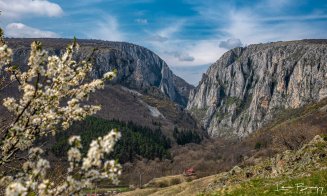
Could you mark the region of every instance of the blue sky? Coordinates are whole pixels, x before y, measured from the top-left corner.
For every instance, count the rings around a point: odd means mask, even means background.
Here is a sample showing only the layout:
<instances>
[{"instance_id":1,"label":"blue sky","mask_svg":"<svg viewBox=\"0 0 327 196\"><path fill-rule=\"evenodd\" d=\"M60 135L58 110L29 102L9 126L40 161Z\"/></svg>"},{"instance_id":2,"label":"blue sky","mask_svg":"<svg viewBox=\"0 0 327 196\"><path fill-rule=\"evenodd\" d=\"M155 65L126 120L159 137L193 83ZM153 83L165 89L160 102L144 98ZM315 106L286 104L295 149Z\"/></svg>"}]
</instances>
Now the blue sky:
<instances>
[{"instance_id":1,"label":"blue sky","mask_svg":"<svg viewBox=\"0 0 327 196\"><path fill-rule=\"evenodd\" d=\"M62 37L71 38L75 36L80 39L85 38L99 39L115 41L127 41L147 47L163 58L176 74L182 77L190 83L197 84L203 72L225 52L230 48L257 43L288 40L316 38L327 38L327 1L323 0L216 0L69 0L0 0L0 9L3 13L0 17L0 26L5 29L6 37Z\"/></svg>"}]
</instances>

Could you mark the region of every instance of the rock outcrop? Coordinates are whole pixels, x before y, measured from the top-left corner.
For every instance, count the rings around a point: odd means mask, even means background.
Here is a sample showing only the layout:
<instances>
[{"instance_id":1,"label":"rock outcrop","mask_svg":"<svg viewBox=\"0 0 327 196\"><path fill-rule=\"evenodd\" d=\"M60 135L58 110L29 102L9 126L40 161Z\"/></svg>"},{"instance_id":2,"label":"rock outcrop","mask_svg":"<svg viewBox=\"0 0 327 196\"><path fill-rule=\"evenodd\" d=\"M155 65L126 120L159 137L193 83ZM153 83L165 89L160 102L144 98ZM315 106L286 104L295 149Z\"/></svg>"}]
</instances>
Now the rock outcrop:
<instances>
[{"instance_id":1,"label":"rock outcrop","mask_svg":"<svg viewBox=\"0 0 327 196\"><path fill-rule=\"evenodd\" d=\"M327 167L326 166L327 139L317 135L307 144L306 144L300 149L296 151L292 151L288 150L273 157L269 159L264 160L256 165L240 168L239 166L235 166L234 168L227 172L219 173L213 183L210 183L204 192L209 193L213 191L222 192L229 186L232 186L244 182L248 181L250 179L266 179L280 177L285 177L290 176L293 178L307 176L309 176L311 171L326 171Z\"/></svg>"},{"instance_id":2,"label":"rock outcrop","mask_svg":"<svg viewBox=\"0 0 327 196\"><path fill-rule=\"evenodd\" d=\"M242 48L236 48L226 52L216 63L215 62L203 76L199 84L190 94L187 109L200 121L202 125L212 137L219 136L234 136L243 137L261 127L270 121L277 113L286 109L297 108L309 103L321 100L327 96L327 40L303 40L301 41L279 42L273 43L252 45Z\"/></svg>"},{"instance_id":3,"label":"rock outcrop","mask_svg":"<svg viewBox=\"0 0 327 196\"><path fill-rule=\"evenodd\" d=\"M93 50L98 49L93 53L92 57L94 61L94 69L92 73L92 78L99 78L106 72L114 69L118 69L118 76L115 80L114 83L120 84L132 89L144 92L154 87L160 90L163 94L167 96L173 101L185 107L187 103L189 92L193 87L177 76L170 70L168 66L161 58L151 51L143 47L128 43L120 42L113 42L93 40L78 40L78 42L81 46L79 52L76 57L78 59L84 59L92 54ZM36 40L41 41L45 49L51 53L58 55L63 53L67 44L72 42L72 40L64 39L7 39L9 46L14 49L14 61L19 64L26 64L31 42Z\"/></svg>"}]
</instances>

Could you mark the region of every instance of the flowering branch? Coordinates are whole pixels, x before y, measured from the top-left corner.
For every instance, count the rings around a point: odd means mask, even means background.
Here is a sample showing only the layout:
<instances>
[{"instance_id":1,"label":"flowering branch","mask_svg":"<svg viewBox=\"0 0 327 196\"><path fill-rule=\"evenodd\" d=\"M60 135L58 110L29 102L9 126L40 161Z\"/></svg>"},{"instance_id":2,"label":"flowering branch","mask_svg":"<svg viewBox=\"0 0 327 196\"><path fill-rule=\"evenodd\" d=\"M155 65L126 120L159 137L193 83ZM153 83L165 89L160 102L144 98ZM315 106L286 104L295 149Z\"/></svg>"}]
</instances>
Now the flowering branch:
<instances>
[{"instance_id":1,"label":"flowering branch","mask_svg":"<svg viewBox=\"0 0 327 196\"><path fill-rule=\"evenodd\" d=\"M89 83L81 84L85 78L87 73L91 71L92 64L83 60L80 66L72 59L73 53L78 50L78 44L73 44L69 45L64 55L60 58L56 56L48 56L46 51L42 50L41 43L37 42L32 42L31 51L28 65L29 69L23 73L16 71L15 77L19 78L20 83L19 88L23 95L19 100L9 97L5 99L3 104L8 110L16 115L14 122L7 128L2 136L5 139L2 146L2 161L0 164L9 160L15 154L11 154L17 149L24 150L31 146L36 137L48 135L50 133L54 134L58 128L57 125L61 126L65 131L71 125L73 121L81 120L87 116L93 114L99 110L101 106L91 105L81 105L82 101L86 100L91 92L104 87L104 80L110 76L115 76L114 72L105 73L106 78L94 80ZM40 83L41 78L46 78L45 84ZM6 71L13 72L10 66Z\"/></svg>"},{"instance_id":2,"label":"flowering branch","mask_svg":"<svg viewBox=\"0 0 327 196\"><path fill-rule=\"evenodd\" d=\"M32 148L29 152L29 160L23 164L23 172L19 173L14 180L11 176L6 176L5 179L7 181L8 185L6 189L6 195L26 195L29 193L34 193L41 196L64 195L69 195L80 194L83 188L93 188L93 181L101 179L109 179L113 184L118 184L119 182L117 177L121 174L121 167L117 162L112 160L108 161L104 161L104 156L113 150L114 145L121 136L117 130L113 130L104 137L100 137L96 140L92 141L86 157L82 158L80 150L82 148L81 141L79 136L73 136L68 140L71 147L68 153L68 159L69 163L68 174L64 182L58 185L57 183L46 178L47 171L50 167L49 162L41 157L43 150L39 148ZM77 170L77 174L73 172Z\"/></svg>"},{"instance_id":3,"label":"flowering branch","mask_svg":"<svg viewBox=\"0 0 327 196\"><path fill-rule=\"evenodd\" d=\"M82 104L88 98L91 92L104 87L104 81L116 77L116 71L106 73L102 79L96 79L90 82L84 82L87 75L92 69L92 65L89 60L84 60L78 63L73 58L73 54L78 51L79 46L75 41L67 47L66 51L61 57L55 56L49 56L47 52L43 50L40 42L32 42L27 71L23 72L16 67L11 65L12 59L12 50L4 43L1 32L0 45L0 75L3 80L3 71L10 75L10 80L18 82L18 89L21 95L18 99L11 97L5 98L2 105L9 110L15 117L12 123L4 128L0 133L0 166L6 166L13 161L17 152L29 149L28 159L23 165L23 170L16 174L0 178L0 186L6 186L6 195L26 195L30 193L34 193L38 195L67 195L78 194L83 188L92 187L92 183L97 179L109 178L114 183L119 183L117 178L121 171L121 167L116 161L104 161L105 154L112 152L115 143L119 139L120 135L115 129L105 136L92 141L87 156L82 159L80 151L81 148L79 136L75 136L70 139L71 148L68 152L68 161L69 163L68 174L65 180L62 184L55 186L56 183L46 178L46 173L50 166L49 162L41 157L43 150L40 148L31 148L35 140L40 137L50 134L54 134L60 129L66 130L75 121L83 120L87 116L91 115L97 112L101 107L97 105ZM78 172L78 179L72 172Z\"/></svg>"}]
</instances>

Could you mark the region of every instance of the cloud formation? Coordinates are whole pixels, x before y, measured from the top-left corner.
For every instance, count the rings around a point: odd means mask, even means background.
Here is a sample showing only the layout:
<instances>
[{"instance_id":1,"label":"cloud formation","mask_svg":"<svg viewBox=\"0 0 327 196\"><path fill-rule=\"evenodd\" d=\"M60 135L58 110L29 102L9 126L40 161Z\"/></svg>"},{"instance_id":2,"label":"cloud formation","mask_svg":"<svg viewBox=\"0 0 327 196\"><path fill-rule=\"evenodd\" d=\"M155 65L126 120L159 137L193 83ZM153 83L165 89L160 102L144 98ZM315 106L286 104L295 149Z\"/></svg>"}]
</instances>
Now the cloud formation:
<instances>
[{"instance_id":1,"label":"cloud formation","mask_svg":"<svg viewBox=\"0 0 327 196\"><path fill-rule=\"evenodd\" d=\"M184 25L189 21L185 19L183 20L176 20L170 23L170 25L159 29L153 32L148 32L150 35L147 40L148 41L146 46L150 48L155 52L163 59L172 67L194 67L199 65L210 64L216 61L221 54L227 50L223 49L220 49L217 44L218 40L216 39L190 40L186 40L179 38L180 34L184 29Z\"/></svg>"},{"instance_id":2,"label":"cloud formation","mask_svg":"<svg viewBox=\"0 0 327 196\"><path fill-rule=\"evenodd\" d=\"M112 16L108 15L107 15L99 22L97 22L90 32L86 32L86 36L91 39L98 39L110 41L126 41L125 38L124 33L121 32L119 28L119 23L118 23L116 18Z\"/></svg>"},{"instance_id":3,"label":"cloud formation","mask_svg":"<svg viewBox=\"0 0 327 196\"><path fill-rule=\"evenodd\" d=\"M147 19L139 18L134 20L136 21L135 22L139 23L140 24L144 25L148 24L148 20Z\"/></svg>"},{"instance_id":4,"label":"cloud formation","mask_svg":"<svg viewBox=\"0 0 327 196\"><path fill-rule=\"evenodd\" d=\"M175 51L174 57L175 57L180 61L184 61L191 62L195 60L195 59L194 57L189 55L188 53L176 52Z\"/></svg>"},{"instance_id":5,"label":"cloud formation","mask_svg":"<svg viewBox=\"0 0 327 196\"><path fill-rule=\"evenodd\" d=\"M324 38L327 32L326 26L327 22L327 15L325 10L313 5L312 8L307 7L305 11L302 7L310 2L304 0L300 2L293 0L267 0L257 1L253 3L245 3L241 6L233 1L226 1L218 4L215 0L202 1L198 0L190 0L200 16L201 19L208 21L212 24L212 28L216 26L216 31L220 36L220 41L225 41L231 37L240 39L244 45L280 41L314 38Z\"/></svg>"},{"instance_id":6,"label":"cloud formation","mask_svg":"<svg viewBox=\"0 0 327 196\"><path fill-rule=\"evenodd\" d=\"M157 42L164 42L168 41L168 38L157 34L156 35L150 36L148 40L150 41Z\"/></svg>"},{"instance_id":7,"label":"cloud formation","mask_svg":"<svg viewBox=\"0 0 327 196\"><path fill-rule=\"evenodd\" d=\"M147 33L150 34L150 35L147 40L151 42L159 42L159 45L155 43L153 43L155 47L156 46L158 47L162 46L161 43L169 41L174 39L174 35L182 29L184 22L183 20L179 20L169 25L159 29L157 31L153 32L151 31Z\"/></svg>"},{"instance_id":8,"label":"cloud formation","mask_svg":"<svg viewBox=\"0 0 327 196\"><path fill-rule=\"evenodd\" d=\"M63 10L58 4L50 2L46 0L0 0L0 6L2 13L2 17L6 18L7 19L14 19L21 18L21 17L34 15L38 16L42 16L55 17L60 16L63 14Z\"/></svg>"},{"instance_id":9,"label":"cloud formation","mask_svg":"<svg viewBox=\"0 0 327 196\"><path fill-rule=\"evenodd\" d=\"M291 40L324 38L324 36L327 32L324 27L327 23L326 21L319 20L315 21L307 21L302 19L307 17L300 15L297 20L281 20L277 22L273 20L273 17L260 15L254 11L250 12L241 10L237 12L234 11L229 13L229 26L224 27L223 31L230 37L236 37L240 39L243 43L247 44L268 43L266 42L282 41ZM278 20L281 17L277 17ZM286 16L283 17L287 18Z\"/></svg>"},{"instance_id":10,"label":"cloud formation","mask_svg":"<svg viewBox=\"0 0 327 196\"><path fill-rule=\"evenodd\" d=\"M7 25L5 29L5 34L7 37L24 38L55 38L60 37L59 35L53 32L49 31L45 31L35 28L31 27L21 23L11 23Z\"/></svg>"},{"instance_id":11,"label":"cloud formation","mask_svg":"<svg viewBox=\"0 0 327 196\"><path fill-rule=\"evenodd\" d=\"M222 48L224 48L228 50L231 49L238 47L242 47L243 45L240 39L232 38L228 39L226 41L222 41L219 43L219 47Z\"/></svg>"}]
</instances>

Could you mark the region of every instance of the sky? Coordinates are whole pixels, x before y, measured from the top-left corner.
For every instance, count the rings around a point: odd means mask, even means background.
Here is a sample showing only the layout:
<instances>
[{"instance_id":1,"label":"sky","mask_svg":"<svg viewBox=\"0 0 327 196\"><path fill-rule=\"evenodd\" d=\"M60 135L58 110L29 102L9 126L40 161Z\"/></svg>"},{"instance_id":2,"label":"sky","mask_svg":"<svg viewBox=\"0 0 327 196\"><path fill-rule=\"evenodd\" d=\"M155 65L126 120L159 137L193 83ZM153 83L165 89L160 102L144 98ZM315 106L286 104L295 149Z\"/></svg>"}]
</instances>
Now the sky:
<instances>
[{"instance_id":1,"label":"sky","mask_svg":"<svg viewBox=\"0 0 327 196\"><path fill-rule=\"evenodd\" d=\"M71 38L75 36L79 39L97 39L113 41L123 41L137 44L148 48L156 53L166 62L176 75L180 76L190 83L196 85L211 64L218 60L221 55L230 49L251 44L290 40L327 38L327 0L321 0L68 0L0 0L0 25L5 31L6 37L56 37Z\"/></svg>"}]
</instances>

